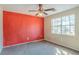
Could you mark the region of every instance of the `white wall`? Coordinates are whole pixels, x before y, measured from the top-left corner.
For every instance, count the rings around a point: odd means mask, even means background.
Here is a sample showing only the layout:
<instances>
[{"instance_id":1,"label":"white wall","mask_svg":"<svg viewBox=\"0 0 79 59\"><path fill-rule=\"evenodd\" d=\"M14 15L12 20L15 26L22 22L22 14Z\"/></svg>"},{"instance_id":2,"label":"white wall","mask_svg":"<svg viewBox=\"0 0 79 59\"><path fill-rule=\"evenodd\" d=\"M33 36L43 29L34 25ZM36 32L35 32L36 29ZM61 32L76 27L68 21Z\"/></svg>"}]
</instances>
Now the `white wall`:
<instances>
[{"instance_id":1,"label":"white wall","mask_svg":"<svg viewBox=\"0 0 79 59\"><path fill-rule=\"evenodd\" d=\"M1 52L3 45L3 16L2 7L0 5L0 52Z\"/></svg>"},{"instance_id":2,"label":"white wall","mask_svg":"<svg viewBox=\"0 0 79 59\"><path fill-rule=\"evenodd\" d=\"M63 12L61 12L56 14L46 17L44 21L46 22L44 23L45 25L45 40L58 44L64 46L74 49L79 51L79 7L74 8ZM59 17L66 15L70 15L68 14L75 14L76 15L75 24L76 22L75 30L76 28L75 35L75 36L59 35L55 34L52 34L51 31L51 19Z\"/></svg>"}]
</instances>

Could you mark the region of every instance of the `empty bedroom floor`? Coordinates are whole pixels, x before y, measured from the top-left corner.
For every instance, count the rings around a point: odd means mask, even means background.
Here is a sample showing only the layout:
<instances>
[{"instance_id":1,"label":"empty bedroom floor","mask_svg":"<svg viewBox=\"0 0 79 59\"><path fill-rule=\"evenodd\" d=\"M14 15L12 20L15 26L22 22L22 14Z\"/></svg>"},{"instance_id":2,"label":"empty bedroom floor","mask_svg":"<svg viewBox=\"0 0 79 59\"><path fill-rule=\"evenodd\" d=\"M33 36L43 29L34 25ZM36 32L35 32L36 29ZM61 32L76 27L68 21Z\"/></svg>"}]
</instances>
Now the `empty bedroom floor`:
<instances>
[{"instance_id":1,"label":"empty bedroom floor","mask_svg":"<svg viewBox=\"0 0 79 59\"><path fill-rule=\"evenodd\" d=\"M39 42L34 42L20 45L10 47L4 48L3 49L0 55L78 55L79 53L79 52L66 48L65 48L61 46L56 45L46 41L41 41Z\"/></svg>"}]
</instances>

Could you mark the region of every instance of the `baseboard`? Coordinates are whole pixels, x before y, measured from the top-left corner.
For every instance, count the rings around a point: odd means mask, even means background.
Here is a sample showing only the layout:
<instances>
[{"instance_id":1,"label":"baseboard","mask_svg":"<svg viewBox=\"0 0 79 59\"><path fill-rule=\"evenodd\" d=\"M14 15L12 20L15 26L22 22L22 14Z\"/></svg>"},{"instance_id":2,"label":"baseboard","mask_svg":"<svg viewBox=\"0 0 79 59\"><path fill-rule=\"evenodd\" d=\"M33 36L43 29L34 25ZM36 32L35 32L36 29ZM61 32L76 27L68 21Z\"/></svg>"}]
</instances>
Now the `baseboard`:
<instances>
[{"instance_id":1,"label":"baseboard","mask_svg":"<svg viewBox=\"0 0 79 59\"><path fill-rule=\"evenodd\" d=\"M25 44L29 43L34 42L42 41L43 39L39 40L35 40L30 42L28 42L17 44L11 45L3 47L4 48L15 46Z\"/></svg>"},{"instance_id":2,"label":"baseboard","mask_svg":"<svg viewBox=\"0 0 79 59\"><path fill-rule=\"evenodd\" d=\"M43 40L46 41L55 45L56 45L69 49L74 51L79 52L79 51L68 47L62 45L52 42L51 42L47 40Z\"/></svg>"}]
</instances>

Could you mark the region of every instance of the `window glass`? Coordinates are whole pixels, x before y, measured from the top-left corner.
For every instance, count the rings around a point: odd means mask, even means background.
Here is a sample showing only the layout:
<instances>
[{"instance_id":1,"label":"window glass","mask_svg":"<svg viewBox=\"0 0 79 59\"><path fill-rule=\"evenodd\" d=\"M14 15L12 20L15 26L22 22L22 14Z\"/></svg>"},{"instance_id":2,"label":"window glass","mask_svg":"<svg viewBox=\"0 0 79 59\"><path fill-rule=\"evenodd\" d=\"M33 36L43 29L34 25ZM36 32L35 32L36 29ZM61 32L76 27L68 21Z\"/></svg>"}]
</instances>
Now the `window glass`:
<instances>
[{"instance_id":1,"label":"window glass","mask_svg":"<svg viewBox=\"0 0 79 59\"><path fill-rule=\"evenodd\" d=\"M70 23L69 24L70 20L69 22L69 16L66 16L66 20L65 25L69 25Z\"/></svg>"},{"instance_id":2,"label":"window glass","mask_svg":"<svg viewBox=\"0 0 79 59\"><path fill-rule=\"evenodd\" d=\"M70 23L71 25L75 25L75 19L74 21L75 17L76 16L72 15L70 17Z\"/></svg>"},{"instance_id":3,"label":"window glass","mask_svg":"<svg viewBox=\"0 0 79 59\"><path fill-rule=\"evenodd\" d=\"M64 15L62 18L62 25L65 25L66 19L66 17Z\"/></svg>"},{"instance_id":4,"label":"window glass","mask_svg":"<svg viewBox=\"0 0 79 59\"><path fill-rule=\"evenodd\" d=\"M56 27L53 27L53 33L57 33L58 31L57 25Z\"/></svg>"},{"instance_id":5,"label":"window glass","mask_svg":"<svg viewBox=\"0 0 79 59\"><path fill-rule=\"evenodd\" d=\"M62 26L62 34L65 34L66 30L65 31L66 26Z\"/></svg>"},{"instance_id":6,"label":"window glass","mask_svg":"<svg viewBox=\"0 0 79 59\"><path fill-rule=\"evenodd\" d=\"M61 26L58 26L58 29L57 27L58 31L57 30L58 34L61 34Z\"/></svg>"},{"instance_id":7,"label":"window glass","mask_svg":"<svg viewBox=\"0 0 79 59\"><path fill-rule=\"evenodd\" d=\"M57 18L56 21L57 19L57 25L61 25L61 18Z\"/></svg>"}]
</instances>

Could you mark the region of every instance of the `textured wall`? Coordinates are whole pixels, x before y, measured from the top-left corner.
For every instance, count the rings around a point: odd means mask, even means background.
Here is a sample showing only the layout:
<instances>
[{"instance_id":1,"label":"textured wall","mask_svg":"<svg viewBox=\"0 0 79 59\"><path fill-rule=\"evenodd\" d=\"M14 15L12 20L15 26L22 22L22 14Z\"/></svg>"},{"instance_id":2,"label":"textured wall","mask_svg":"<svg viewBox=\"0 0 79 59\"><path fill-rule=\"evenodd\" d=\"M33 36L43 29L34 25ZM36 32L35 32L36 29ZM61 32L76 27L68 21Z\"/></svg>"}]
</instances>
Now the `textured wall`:
<instances>
[{"instance_id":1,"label":"textured wall","mask_svg":"<svg viewBox=\"0 0 79 59\"><path fill-rule=\"evenodd\" d=\"M45 29L45 34L44 32L45 36L45 40L58 44L64 46L71 48L75 50L78 50L79 52L79 7L78 7L65 11L52 15L45 18L45 24L44 22L45 26L44 25ZM75 15L75 35L73 36L65 35L55 34L51 33L51 19L63 16L69 15L73 14Z\"/></svg>"},{"instance_id":2,"label":"textured wall","mask_svg":"<svg viewBox=\"0 0 79 59\"><path fill-rule=\"evenodd\" d=\"M44 39L44 18L43 17L39 17L33 16L22 14L12 12L4 11L3 14L3 26L4 38L3 42L4 40L4 46L7 46L17 44L28 42L29 42L36 40L40 40Z\"/></svg>"}]
</instances>

